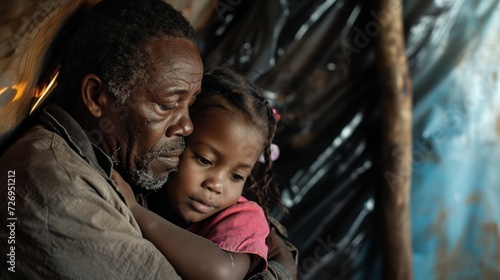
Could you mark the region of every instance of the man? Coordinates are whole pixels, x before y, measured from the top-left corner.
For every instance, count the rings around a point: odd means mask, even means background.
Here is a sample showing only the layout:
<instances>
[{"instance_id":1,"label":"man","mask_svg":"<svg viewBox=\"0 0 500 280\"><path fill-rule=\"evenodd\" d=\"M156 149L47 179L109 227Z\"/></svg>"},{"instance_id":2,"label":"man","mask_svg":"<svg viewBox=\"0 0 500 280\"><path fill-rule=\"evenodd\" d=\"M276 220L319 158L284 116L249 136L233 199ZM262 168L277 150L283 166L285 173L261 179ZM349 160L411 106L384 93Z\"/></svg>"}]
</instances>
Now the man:
<instances>
[{"instance_id":1,"label":"man","mask_svg":"<svg viewBox=\"0 0 500 280\"><path fill-rule=\"evenodd\" d=\"M94 7L85 17L76 29L73 40L62 58L55 103L48 106L41 115L37 125L33 127L4 152L0 157L0 216L8 225L1 228L1 279L179 279L178 275L161 253L148 241L143 238L137 224L115 187L110 173L114 167L136 188L157 189L168 180L168 174L175 169L184 147L184 138L193 131L188 109L200 91L204 66L195 45L194 32L182 15L161 1L105 0ZM290 268L290 258L280 238L275 234L270 236L270 257ZM272 279L277 275L290 272L275 262L266 278Z\"/></svg>"}]
</instances>

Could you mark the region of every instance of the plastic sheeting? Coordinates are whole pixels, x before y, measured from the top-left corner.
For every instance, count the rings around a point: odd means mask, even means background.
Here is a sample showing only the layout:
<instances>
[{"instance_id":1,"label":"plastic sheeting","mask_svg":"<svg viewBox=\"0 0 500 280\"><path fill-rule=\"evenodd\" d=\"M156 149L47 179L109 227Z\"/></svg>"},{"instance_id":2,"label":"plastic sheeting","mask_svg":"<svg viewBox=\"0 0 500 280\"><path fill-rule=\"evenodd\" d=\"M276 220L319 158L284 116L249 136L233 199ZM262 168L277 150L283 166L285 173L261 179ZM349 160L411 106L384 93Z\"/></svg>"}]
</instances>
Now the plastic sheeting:
<instances>
[{"instance_id":1,"label":"plastic sheeting","mask_svg":"<svg viewBox=\"0 0 500 280\"><path fill-rule=\"evenodd\" d=\"M300 249L299 279L374 279L379 271L379 247L375 199L379 176L375 163L379 146L379 123L377 83L373 30L365 30L368 21L372 22L377 18L369 1L219 1L216 18L200 35L200 48L207 67L221 63L231 65L255 81L266 90L267 96L282 115L276 142L280 146L281 156L276 163L276 172L281 180L283 198L289 210L289 214L285 216L280 212L276 212L288 229L291 241Z\"/></svg>"},{"instance_id":2,"label":"plastic sheeting","mask_svg":"<svg viewBox=\"0 0 500 280\"><path fill-rule=\"evenodd\" d=\"M382 228L376 196L380 173L379 135L380 123L376 61L373 42L376 38L376 24L381 20L370 1L282 1L218 1L216 17L200 36L200 47L207 66L222 62L232 65L266 89L269 98L283 116L276 142L281 146L281 157L276 163L276 170L281 181L283 198L289 210L288 216L276 212L288 228L291 240L300 248L299 279L381 279L380 257ZM414 135L411 209L414 273L414 279L500 279L500 237L498 225L500 212L496 203L500 196L499 182L500 84L498 79L500 26L499 1L459 0L414 1L406 0L404 4L408 59L414 88Z\"/></svg>"},{"instance_id":3,"label":"plastic sheeting","mask_svg":"<svg viewBox=\"0 0 500 280\"><path fill-rule=\"evenodd\" d=\"M415 279L500 279L500 210L498 202L500 198L500 85L500 1L484 0L454 1L408 1L405 5L408 33L408 55L415 93L414 120L414 151L411 209Z\"/></svg>"}]
</instances>

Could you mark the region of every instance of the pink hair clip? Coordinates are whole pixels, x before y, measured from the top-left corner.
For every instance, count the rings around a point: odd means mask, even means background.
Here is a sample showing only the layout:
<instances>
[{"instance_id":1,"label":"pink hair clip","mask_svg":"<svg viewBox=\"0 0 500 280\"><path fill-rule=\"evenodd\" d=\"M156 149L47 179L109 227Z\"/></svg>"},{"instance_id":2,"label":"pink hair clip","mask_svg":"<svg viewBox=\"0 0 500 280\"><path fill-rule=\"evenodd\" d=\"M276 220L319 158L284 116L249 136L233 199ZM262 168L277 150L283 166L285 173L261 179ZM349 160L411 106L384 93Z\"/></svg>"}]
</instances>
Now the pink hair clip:
<instances>
[{"instance_id":1,"label":"pink hair clip","mask_svg":"<svg viewBox=\"0 0 500 280\"><path fill-rule=\"evenodd\" d=\"M272 110L272 111L275 118L277 122L281 119L281 116L280 115L274 107Z\"/></svg>"},{"instance_id":2,"label":"pink hair clip","mask_svg":"<svg viewBox=\"0 0 500 280\"><path fill-rule=\"evenodd\" d=\"M279 148L276 144L272 143L270 148L271 150L271 155L270 157L271 161L275 161L276 160L279 158L280 152ZM265 160L263 154L261 154L258 160L259 162L264 163L265 163Z\"/></svg>"}]
</instances>

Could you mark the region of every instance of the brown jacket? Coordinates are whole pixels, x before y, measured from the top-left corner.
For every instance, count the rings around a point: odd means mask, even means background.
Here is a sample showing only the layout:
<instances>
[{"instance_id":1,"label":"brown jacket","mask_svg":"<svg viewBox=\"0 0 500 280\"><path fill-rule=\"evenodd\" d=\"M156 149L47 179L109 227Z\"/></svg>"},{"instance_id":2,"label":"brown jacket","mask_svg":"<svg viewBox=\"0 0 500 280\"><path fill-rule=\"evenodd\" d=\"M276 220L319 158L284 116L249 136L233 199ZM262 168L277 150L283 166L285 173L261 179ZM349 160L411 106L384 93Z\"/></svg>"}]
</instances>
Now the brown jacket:
<instances>
[{"instance_id":1,"label":"brown jacket","mask_svg":"<svg viewBox=\"0 0 500 280\"><path fill-rule=\"evenodd\" d=\"M110 177L112 163L104 153L91 143L82 129L67 113L58 107L48 107L42 116L42 125L35 126L19 139L0 156L0 219L11 227L0 226L1 245L0 250L1 267L0 279L100 279L104 280L119 279L180 279L162 254L147 240L142 237L140 230L130 211L115 190Z\"/></svg>"}]
</instances>

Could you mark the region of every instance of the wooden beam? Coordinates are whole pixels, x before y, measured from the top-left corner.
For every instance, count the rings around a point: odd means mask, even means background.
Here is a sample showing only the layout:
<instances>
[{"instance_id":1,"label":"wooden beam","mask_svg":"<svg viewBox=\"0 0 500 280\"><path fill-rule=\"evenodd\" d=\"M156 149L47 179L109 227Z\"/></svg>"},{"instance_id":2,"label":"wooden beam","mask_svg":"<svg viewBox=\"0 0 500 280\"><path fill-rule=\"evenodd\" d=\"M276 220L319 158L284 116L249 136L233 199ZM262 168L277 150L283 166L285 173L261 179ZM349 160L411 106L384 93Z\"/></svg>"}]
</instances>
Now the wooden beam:
<instances>
[{"instance_id":1,"label":"wooden beam","mask_svg":"<svg viewBox=\"0 0 500 280\"><path fill-rule=\"evenodd\" d=\"M84 9L94 5L98 0L23 0L21 1L6 1L6 5L0 12L0 114L0 140L19 125L27 116L36 98L37 88L45 59L55 38L67 19L80 9Z\"/></svg>"},{"instance_id":2,"label":"wooden beam","mask_svg":"<svg viewBox=\"0 0 500 280\"><path fill-rule=\"evenodd\" d=\"M17 1L6 1L0 10L0 129L0 146L7 137L28 115L32 107L37 100L37 95L51 80L47 80L40 84L40 79L44 62L57 35L68 19L79 12L92 7L101 0L21 0ZM181 11L197 30L201 30L208 21L217 5L217 1L211 0L196 1L190 0L165 0Z\"/></svg>"},{"instance_id":3,"label":"wooden beam","mask_svg":"<svg viewBox=\"0 0 500 280\"><path fill-rule=\"evenodd\" d=\"M412 258L410 208L410 192L412 167L412 91L405 50L405 43L402 13L402 0L379 0L378 9L375 13L377 22L380 27L380 34L378 42L378 59L382 89L381 94L382 130L382 167L383 177L380 201L384 217L385 226L383 234L384 242L383 279L396 280L409 280L413 279L412 264Z\"/></svg>"}]
</instances>

